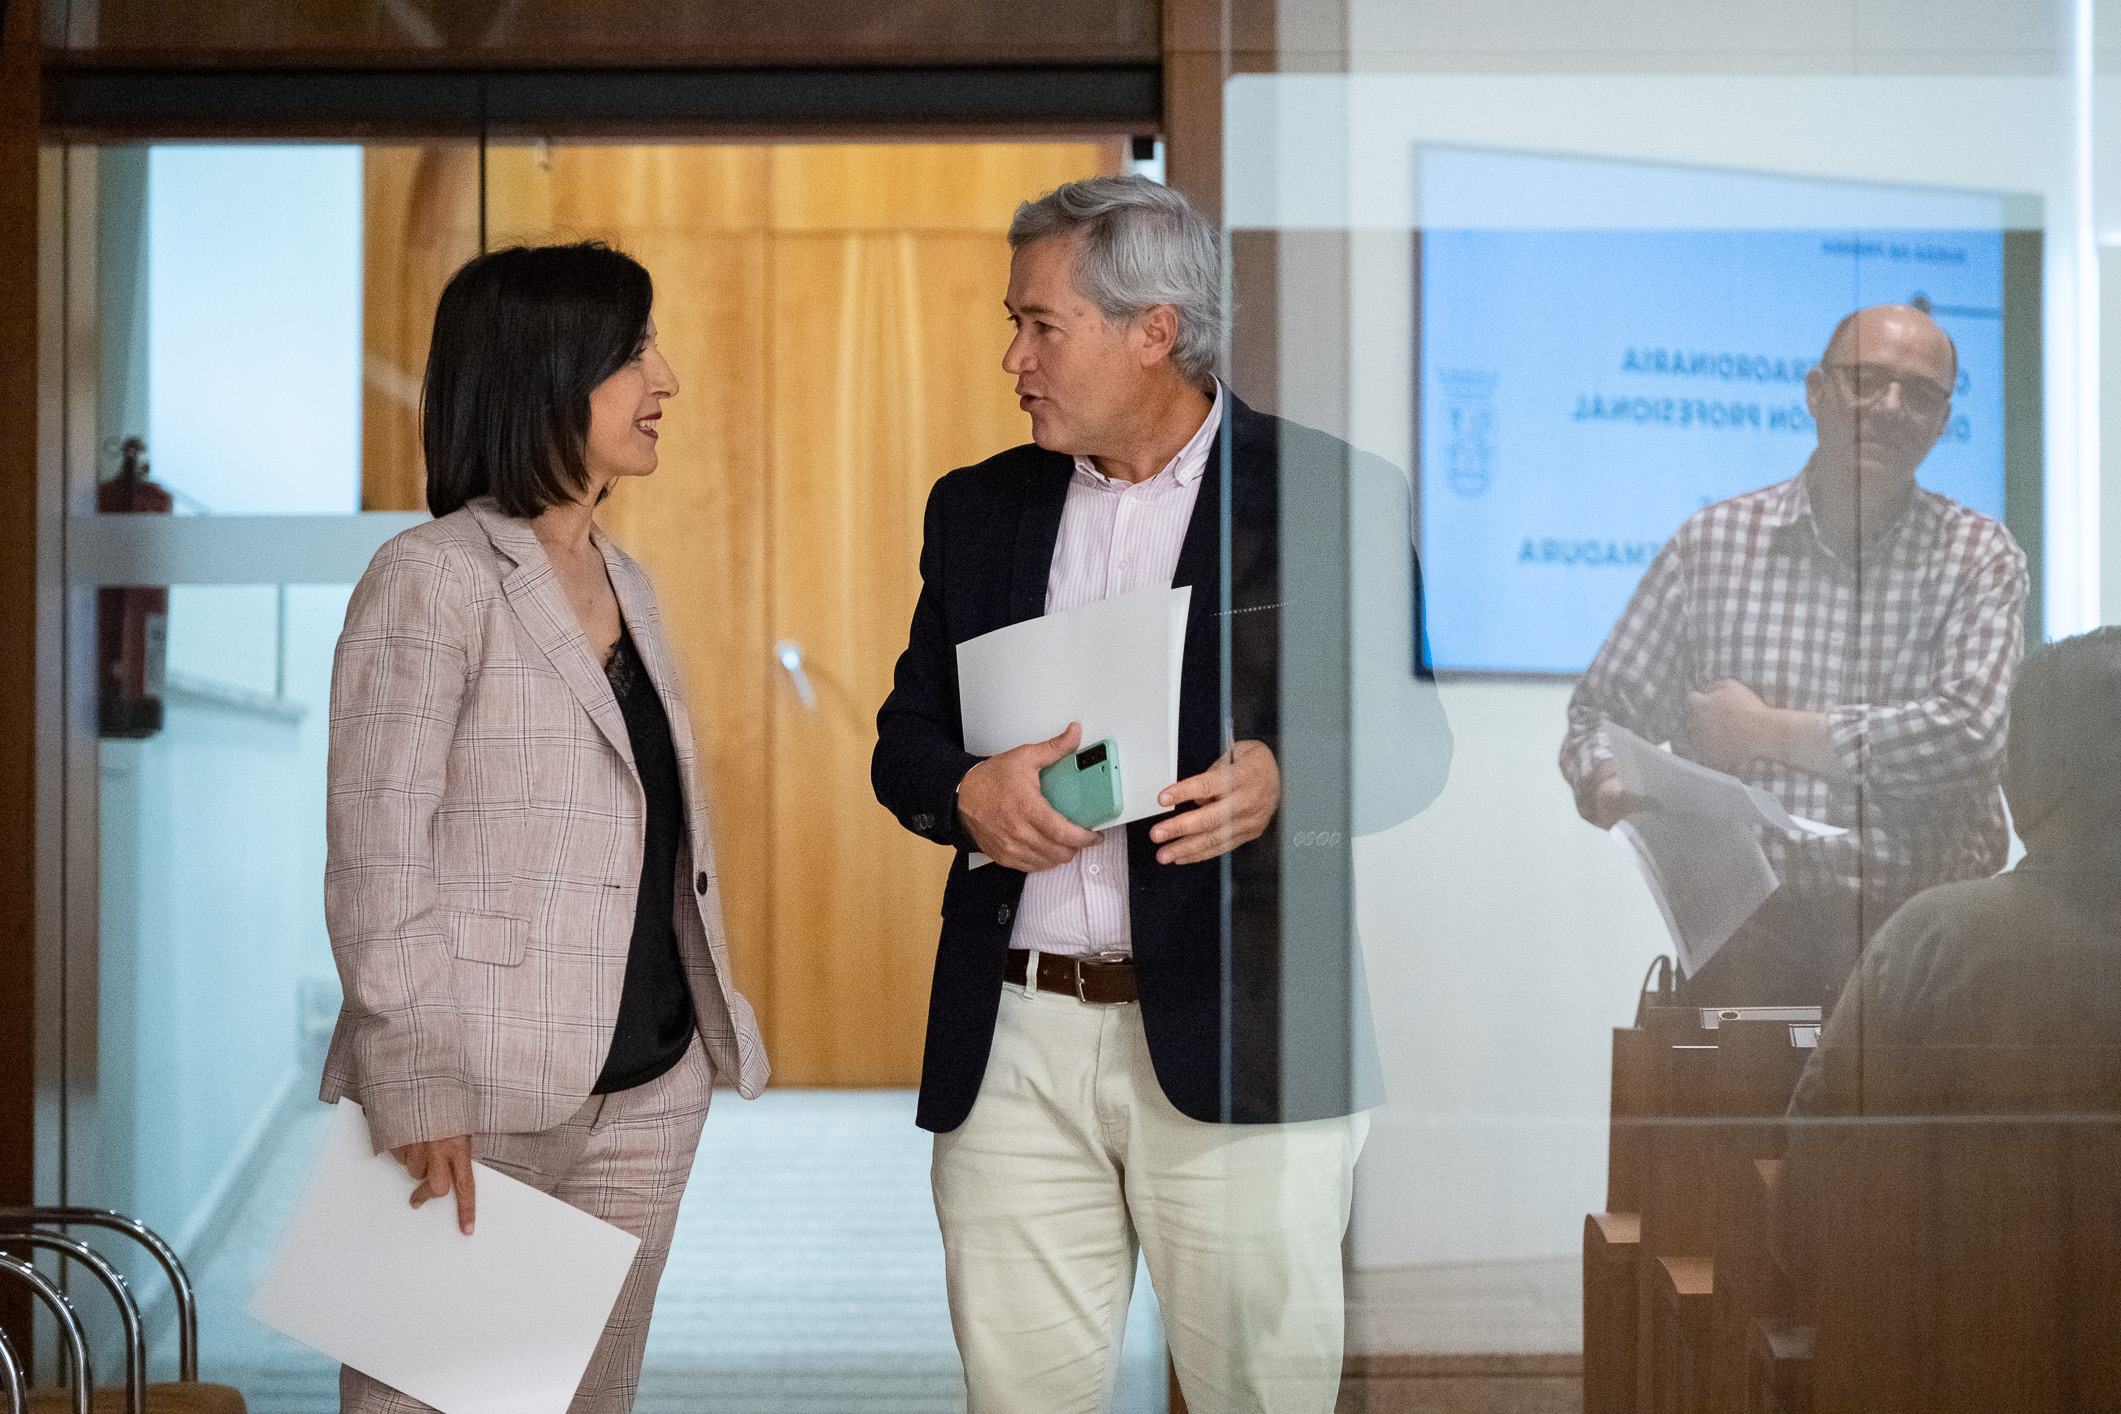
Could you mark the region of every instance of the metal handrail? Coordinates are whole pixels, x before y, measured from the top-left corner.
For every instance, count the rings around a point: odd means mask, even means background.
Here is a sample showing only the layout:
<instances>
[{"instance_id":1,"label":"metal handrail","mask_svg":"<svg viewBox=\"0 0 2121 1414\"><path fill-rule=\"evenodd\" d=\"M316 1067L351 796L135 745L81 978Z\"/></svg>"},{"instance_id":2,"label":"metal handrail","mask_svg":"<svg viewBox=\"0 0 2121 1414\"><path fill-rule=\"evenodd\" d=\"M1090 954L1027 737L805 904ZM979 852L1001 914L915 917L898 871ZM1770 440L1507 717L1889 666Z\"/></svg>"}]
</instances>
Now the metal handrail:
<instances>
[{"instance_id":1,"label":"metal handrail","mask_svg":"<svg viewBox=\"0 0 2121 1414\"><path fill-rule=\"evenodd\" d=\"M12 1274L25 1282L52 1312L72 1356L74 1380L71 1396L73 1414L92 1414L93 1381L86 1338L80 1321L66 1297L52 1282L30 1264L8 1256L0 1255L0 1273Z\"/></svg>"},{"instance_id":2,"label":"metal handrail","mask_svg":"<svg viewBox=\"0 0 2121 1414\"><path fill-rule=\"evenodd\" d=\"M4 1330L0 1330L0 1378L5 1380L10 1414L27 1414L26 1374Z\"/></svg>"},{"instance_id":3,"label":"metal handrail","mask_svg":"<svg viewBox=\"0 0 2121 1414\"><path fill-rule=\"evenodd\" d=\"M95 1250L82 1243L52 1233L33 1229L8 1230L0 1225L0 1247L18 1243L58 1253L86 1267L109 1292L117 1306L126 1341L126 1389L128 1414L146 1414L147 1356L144 1329L137 1304L123 1275Z\"/></svg>"},{"instance_id":4,"label":"metal handrail","mask_svg":"<svg viewBox=\"0 0 2121 1414\"><path fill-rule=\"evenodd\" d=\"M196 1299L188 1275L173 1248L153 1230L133 1219L111 1210L66 1206L41 1206L33 1207L0 1207L0 1225L26 1223L54 1226L78 1225L100 1227L123 1234L147 1249L170 1280L178 1310L180 1382L190 1383L198 1380L198 1328Z\"/></svg>"}]
</instances>

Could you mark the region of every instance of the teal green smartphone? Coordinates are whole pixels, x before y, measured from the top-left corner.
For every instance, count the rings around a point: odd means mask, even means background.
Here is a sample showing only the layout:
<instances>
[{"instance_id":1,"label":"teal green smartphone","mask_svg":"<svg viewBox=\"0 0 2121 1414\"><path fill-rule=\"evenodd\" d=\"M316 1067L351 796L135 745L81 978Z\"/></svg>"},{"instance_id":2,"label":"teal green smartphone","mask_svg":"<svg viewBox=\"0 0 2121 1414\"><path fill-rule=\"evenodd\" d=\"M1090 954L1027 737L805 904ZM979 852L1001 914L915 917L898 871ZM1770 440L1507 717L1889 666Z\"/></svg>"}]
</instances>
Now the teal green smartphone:
<instances>
[{"instance_id":1,"label":"teal green smartphone","mask_svg":"<svg viewBox=\"0 0 2121 1414\"><path fill-rule=\"evenodd\" d=\"M1082 749L1040 771L1041 793L1060 814L1084 829L1098 829L1121 815L1123 798L1115 743L1108 739Z\"/></svg>"}]
</instances>

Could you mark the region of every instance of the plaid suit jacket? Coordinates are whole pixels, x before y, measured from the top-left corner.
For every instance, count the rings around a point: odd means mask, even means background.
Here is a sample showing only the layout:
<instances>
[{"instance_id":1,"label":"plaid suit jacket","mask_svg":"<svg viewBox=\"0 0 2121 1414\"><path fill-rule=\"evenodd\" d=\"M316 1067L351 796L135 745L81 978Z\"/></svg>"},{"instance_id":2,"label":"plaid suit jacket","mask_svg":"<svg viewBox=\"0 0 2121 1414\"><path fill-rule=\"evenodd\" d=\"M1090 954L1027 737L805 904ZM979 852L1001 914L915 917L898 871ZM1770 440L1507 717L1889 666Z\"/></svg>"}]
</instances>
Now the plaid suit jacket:
<instances>
[{"instance_id":1,"label":"plaid suit jacket","mask_svg":"<svg viewBox=\"0 0 2121 1414\"><path fill-rule=\"evenodd\" d=\"M355 588L336 652L331 691L325 896L328 930L346 997L326 1061L322 1099L350 1096L364 1105L376 1149L476 1132L538 1132L565 1121L586 1101L611 1045L630 941L645 833L645 798L619 707L531 527L484 499L388 541ZM624 552L593 530L623 612L666 709L686 789L689 838L679 852L676 931L706 1049L716 1073L748 1099L764 1089L769 1068L751 1007L731 986L718 887L690 726L648 578Z\"/></svg>"}]
</instances>

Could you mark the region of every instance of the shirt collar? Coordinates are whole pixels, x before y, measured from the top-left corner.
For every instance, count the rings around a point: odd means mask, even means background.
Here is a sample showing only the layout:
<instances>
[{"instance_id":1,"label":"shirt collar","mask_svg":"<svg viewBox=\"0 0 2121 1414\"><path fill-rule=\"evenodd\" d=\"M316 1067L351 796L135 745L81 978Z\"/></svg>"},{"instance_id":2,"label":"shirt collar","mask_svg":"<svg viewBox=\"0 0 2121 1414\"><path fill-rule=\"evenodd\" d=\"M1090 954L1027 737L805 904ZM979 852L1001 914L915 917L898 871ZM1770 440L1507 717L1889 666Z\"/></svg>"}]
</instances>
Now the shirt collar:
<instances>
[{"instance_id":1,"label":"shirt collar","mask_svg":"<svg viewBox=\"0 0 2121 1414\"><path fill-rule=\"evenodd\" d=\"M1810 497L1808 477L1812 462L1808 459L1804 469L1794 478L1766 489L1764 496L1764 516L1770 531L1779 535L1797 535L1812 539L1823 546L1824 542L1819 540ZM1894 537L1903 533L1929 510L1932 494L1919 484L1898 518L1872 543L1874 548L1883 546Z\"/></svg>"},{"instance_id":2,"label":"shirt collar","mask_svg":"<svg viewBox=\"0 0 2121 1414\"><path fill-rule=\"evenodd\" d=\"M1804 523L1808 529L1811 518L1810 498L1805 477L1801 471L1797 477L1768 488L1764 498L1766 523L1772 530L1779 531Z\"/></svg>"},{"instance_id":3,"label":"shirt collar","mask_svg":"<svg viewBox=\"0 0 2121 1414\"><path fill-rule=\"evenodd\" d=\"M1188 441L1158 475L1169 473L1179 486L1189 486L1203 475L1210 450L1221 425L1224 407L1224 388L1217 379L1212 405L1204 421ZM1075 471L1103 483L1110 482L1087 457L1078 454L1074 459Z\"/></svg>"}]
</instances>

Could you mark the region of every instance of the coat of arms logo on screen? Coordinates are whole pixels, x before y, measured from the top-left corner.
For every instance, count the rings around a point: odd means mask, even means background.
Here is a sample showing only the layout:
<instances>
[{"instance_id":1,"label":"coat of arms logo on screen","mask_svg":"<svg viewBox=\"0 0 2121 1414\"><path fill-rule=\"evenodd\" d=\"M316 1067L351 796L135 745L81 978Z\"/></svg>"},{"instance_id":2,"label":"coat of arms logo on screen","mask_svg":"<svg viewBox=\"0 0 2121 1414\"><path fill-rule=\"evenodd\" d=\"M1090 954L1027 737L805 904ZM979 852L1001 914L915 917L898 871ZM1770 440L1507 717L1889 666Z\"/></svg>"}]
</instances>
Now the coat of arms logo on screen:
<instances>
[{"instance_id":1,"label":"coat of arms logo on screen","mask_svg":"<svg viewBox=\"0 0 2121 1414\"><path fill-rule=\"evenodd\" d=\"M1445 397L1446 477L1449 486L1461 496L1481 496L1489 487L1496 464L1494 394L1499 374L1493 369L1460 368L1438 370Z\"/></svg>"}]
</instances>

